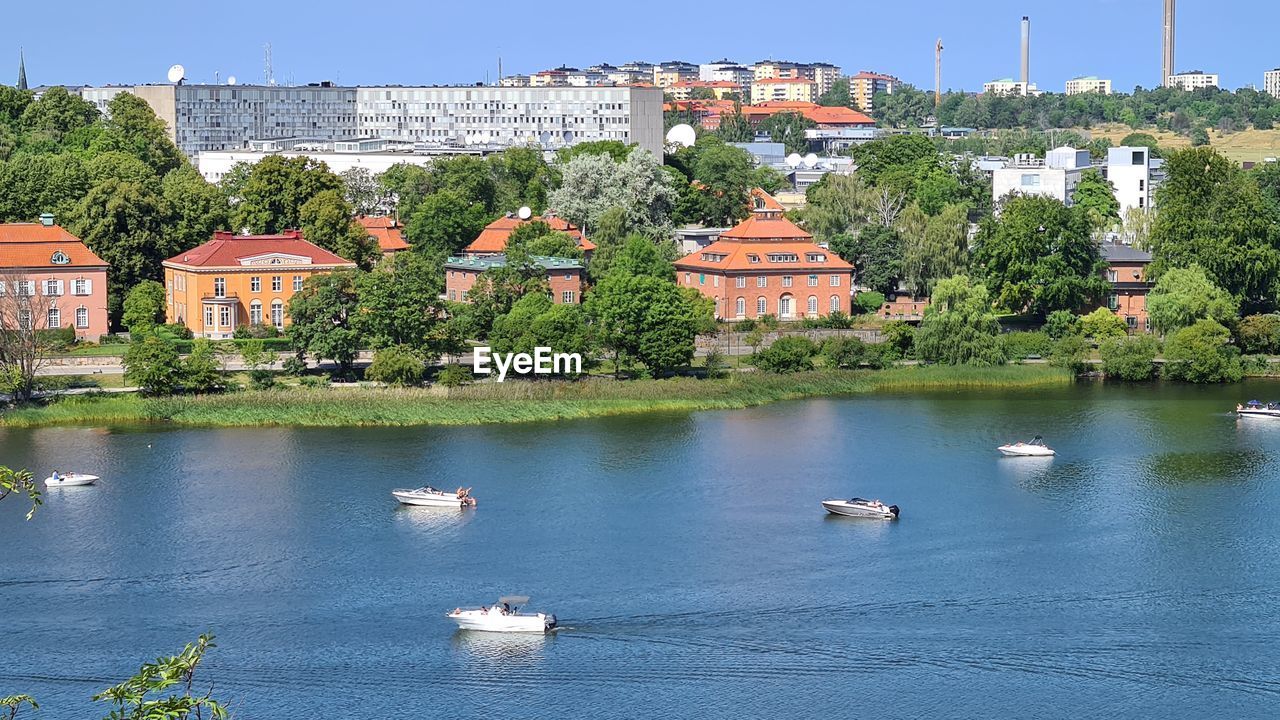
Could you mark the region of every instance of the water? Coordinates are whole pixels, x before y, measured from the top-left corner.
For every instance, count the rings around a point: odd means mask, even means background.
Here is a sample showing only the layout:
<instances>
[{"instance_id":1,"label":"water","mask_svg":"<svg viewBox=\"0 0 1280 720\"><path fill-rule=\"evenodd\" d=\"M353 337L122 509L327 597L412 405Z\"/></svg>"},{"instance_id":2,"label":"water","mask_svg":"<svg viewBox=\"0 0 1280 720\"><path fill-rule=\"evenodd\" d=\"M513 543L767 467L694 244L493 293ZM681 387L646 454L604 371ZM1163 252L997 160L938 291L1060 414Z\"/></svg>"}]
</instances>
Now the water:
<instances>
[{"instance_id":1,"label":"water","mask_svg":"<svg viewBox=\"0 0 1280 720\"><path fill-rule=\"evenodd\" d=\"M931 394L812 400L746 410L478 428L297 430L53 429L0 432L0 462L39 471L81 469L104 476L98 488L54 490L29 524L17 498L0 503L1 694L29 691L41 702L43 719L101 717L88 696L211 629L219 640L201 674L242 718L883 717L1274 717L1280 705L1279 577L1280 421L1236 420L1223 411L1249 396L1280 396L1280 387L1085 387L1047 391ZM442 614L458 605L488 603L502 593L528 593L566 626L547 639L457 633ZM397 509L388 489L434 481L474 486L478 510ZM856 494L901 505L897 523L827 518L817 500ZM1042 432L1060 456L1050 461L1000 459L995 444Z\"/></svg>"}]
</instances>

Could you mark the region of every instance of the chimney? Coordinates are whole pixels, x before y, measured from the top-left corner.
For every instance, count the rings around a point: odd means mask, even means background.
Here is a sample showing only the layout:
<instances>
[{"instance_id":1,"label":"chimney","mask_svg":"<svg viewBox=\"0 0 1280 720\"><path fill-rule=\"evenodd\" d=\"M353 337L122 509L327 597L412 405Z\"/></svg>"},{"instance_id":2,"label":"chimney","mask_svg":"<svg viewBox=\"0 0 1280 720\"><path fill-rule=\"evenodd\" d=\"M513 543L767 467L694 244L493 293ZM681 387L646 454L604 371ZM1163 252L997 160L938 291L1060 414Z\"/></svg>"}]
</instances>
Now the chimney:
<instances>
[{"instance_id":1,"label":"chimney","mask_svg":"<svg viewBox=\"0 0 1280 720\"><path fill-rule=\"evenodd\" d=\"M1023 16L1021 23L1021 94L1027 95L1029 86L1029 53L1030 31L1030 22L1028 16Z\"/></svg>"},{"instance_id":2,"label":"chimney","mask_svg":"<svg viewBox=\"0 0 1280 720\"><path fill-rule=\"evenodd\" d=\"M51 213L42 213L39 217L41 225L46 227L50 227L54 226L55 222L55 215Z\"/></svg>"},{"instance_id":3,"label":"chimney","mask_svg":"<svg viewBox=\"0 0 1280 720\"><path fill-rule=\"evenodd\" d=\"M1176 73L1175 64L1175 28L1176 0L1164 0L1163 45L1163 49L1161 86L1168 86L1170 77Z\"/></svg>"}]
</instances>

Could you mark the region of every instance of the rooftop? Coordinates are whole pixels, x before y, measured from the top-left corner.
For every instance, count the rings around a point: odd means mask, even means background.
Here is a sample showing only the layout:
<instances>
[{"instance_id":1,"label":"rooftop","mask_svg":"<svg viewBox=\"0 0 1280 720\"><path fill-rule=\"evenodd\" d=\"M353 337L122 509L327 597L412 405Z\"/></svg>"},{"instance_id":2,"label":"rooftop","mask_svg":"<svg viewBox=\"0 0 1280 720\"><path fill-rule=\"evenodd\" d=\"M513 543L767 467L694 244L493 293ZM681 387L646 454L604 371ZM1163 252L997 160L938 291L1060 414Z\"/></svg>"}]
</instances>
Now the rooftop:
<instances>
[{"instance_id":1,"label":"rooftop","mask_svg":"<svg viewBox=\"0 0 1280 720\"><path fill-rule=\"evenodd\" d=\"M0 268L50 268L67 266L80 267L108 267L107 263L90 250L81 240L50 220L50 224L41 223L14 223L0 224Z\"/></svg>"},{"instance_id":2,"label":"rooftop","mask_svg":"<svg viewBox=\"0 0 1280 720\"><path fill-rule=\"evenodd\" d=\"M443 267L455 269L475 269L481 272L498 267L503 267L508 263L505 254L495 254L497 255L477 256L449 257ZM549 256L530 256L531 261L546 270L567 269L583 269L581 262L575 259Z\"/></svg>"},{"instance_id":3,"label":"rooftop","mask_svg":"<svg viewBox=\"0 0 1280 720\"><path fill-rule=\"evenodd\" d=\"M507 242L514 229L522 224L539 221L548 225L553 232L563 232L573 238L584 252L594 251L595 244L586 239L579 228L565 220L554 216L534 216L525 221L513 214L508 214L487 224L477 238L464 248L463 253L502 253L506 248Z\"/></svg>"},{"instance_id":4,"label":"rooftop","mask_svg":"<svg viewBox=\"0 0 1280 720\"><path fill-rule=\"evenodd\" d=\"M1131 262L1150 263L1152 260L1152 254L1148 252L1137 249L1129 245L1122 245L1110 243L1103 243L1101 246L1102 256L1108 262Z\"/></svg>"},{"instance_id":5,"label":"rooftop","mask_svg":"<svg viewBox=\"0 0 1280 720\"><path fill-rule=\"evenodd\" d=\"M288 230L282 233L271 235L235 235L229 232L215 232L213 239L199 246L168 259L164 263L188 267L231 267L251 265L313 265L355 267L353 263L306 240L298 230Z\"/></svg>"}]
</instances>

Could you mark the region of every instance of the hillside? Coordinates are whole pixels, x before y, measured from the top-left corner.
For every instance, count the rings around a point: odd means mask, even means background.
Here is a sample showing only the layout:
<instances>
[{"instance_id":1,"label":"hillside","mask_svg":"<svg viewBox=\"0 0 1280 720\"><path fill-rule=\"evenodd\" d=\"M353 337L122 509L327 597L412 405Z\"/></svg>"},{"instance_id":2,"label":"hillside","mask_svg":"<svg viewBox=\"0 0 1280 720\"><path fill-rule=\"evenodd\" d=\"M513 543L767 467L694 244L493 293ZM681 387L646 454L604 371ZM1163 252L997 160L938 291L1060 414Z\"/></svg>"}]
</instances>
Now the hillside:
<instances>
[{"instance_id":1,"label":"hillside","mask_svg":"<svg viewBox=\"0 0 1280 720\"><path fill-rule=\"evenodd\" d=\"M1211 146L1231 159L1237 162L1249 161L1260 162L1269 157L1280 157L1280 130L1261 130L1249 129L1224 135L1216 130L1209 130ZM1096 126L1079 132L1090 134L1093 138L1107 138L1117 145L1126 136L1135 131L1124 125L1118 124ZM1189 138L1169 132L1159 131L1151 128L1137 131L1150 134L1156 137L1162 148L1176 148L1190 146Z\"/></svg>"}]
</instances>

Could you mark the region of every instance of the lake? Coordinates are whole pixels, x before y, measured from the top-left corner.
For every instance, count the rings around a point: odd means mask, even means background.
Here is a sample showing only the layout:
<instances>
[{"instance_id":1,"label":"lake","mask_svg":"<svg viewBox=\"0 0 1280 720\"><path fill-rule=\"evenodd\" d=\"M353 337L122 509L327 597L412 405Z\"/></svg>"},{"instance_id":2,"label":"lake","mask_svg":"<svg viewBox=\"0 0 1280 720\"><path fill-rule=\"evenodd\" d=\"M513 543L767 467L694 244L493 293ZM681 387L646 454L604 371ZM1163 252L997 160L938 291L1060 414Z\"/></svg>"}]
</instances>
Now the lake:
<instances>
[{"instance_id":1,"label":"lake","mask_svg":"<svg viewBox=\"0 0 1280 720\"><path fill-rule=\"evenodd\" d=\"M0 639L0 695L25 691L40 700L44 720L102 717L88 697L210 629L218 643L197 677L242 718L509 718L1060 717L1271 718L1280 704L1280 421L1237 419L1226 411L1244 399L1280 397L1280 383L1216 387L1080 385L1049 390L930 393L797 401L747 410L468 428L207 430L154 428L0 430L0 463L46 475L54 469L99 473L99 487L54 489L30 523L18 497L0 503L0 592L6 621ZM442 615L457 606L490 603L501 594L528 594L564 626L548 638L462 634ZM474 511L399 508L387 491L422 484L474 486ZM903 508L898 522L828 517L818 501L855 495L879 498ZM1039 433L1059 452L1050 460L999 458L994 446Z\"/></svg>"}]
</instances>

